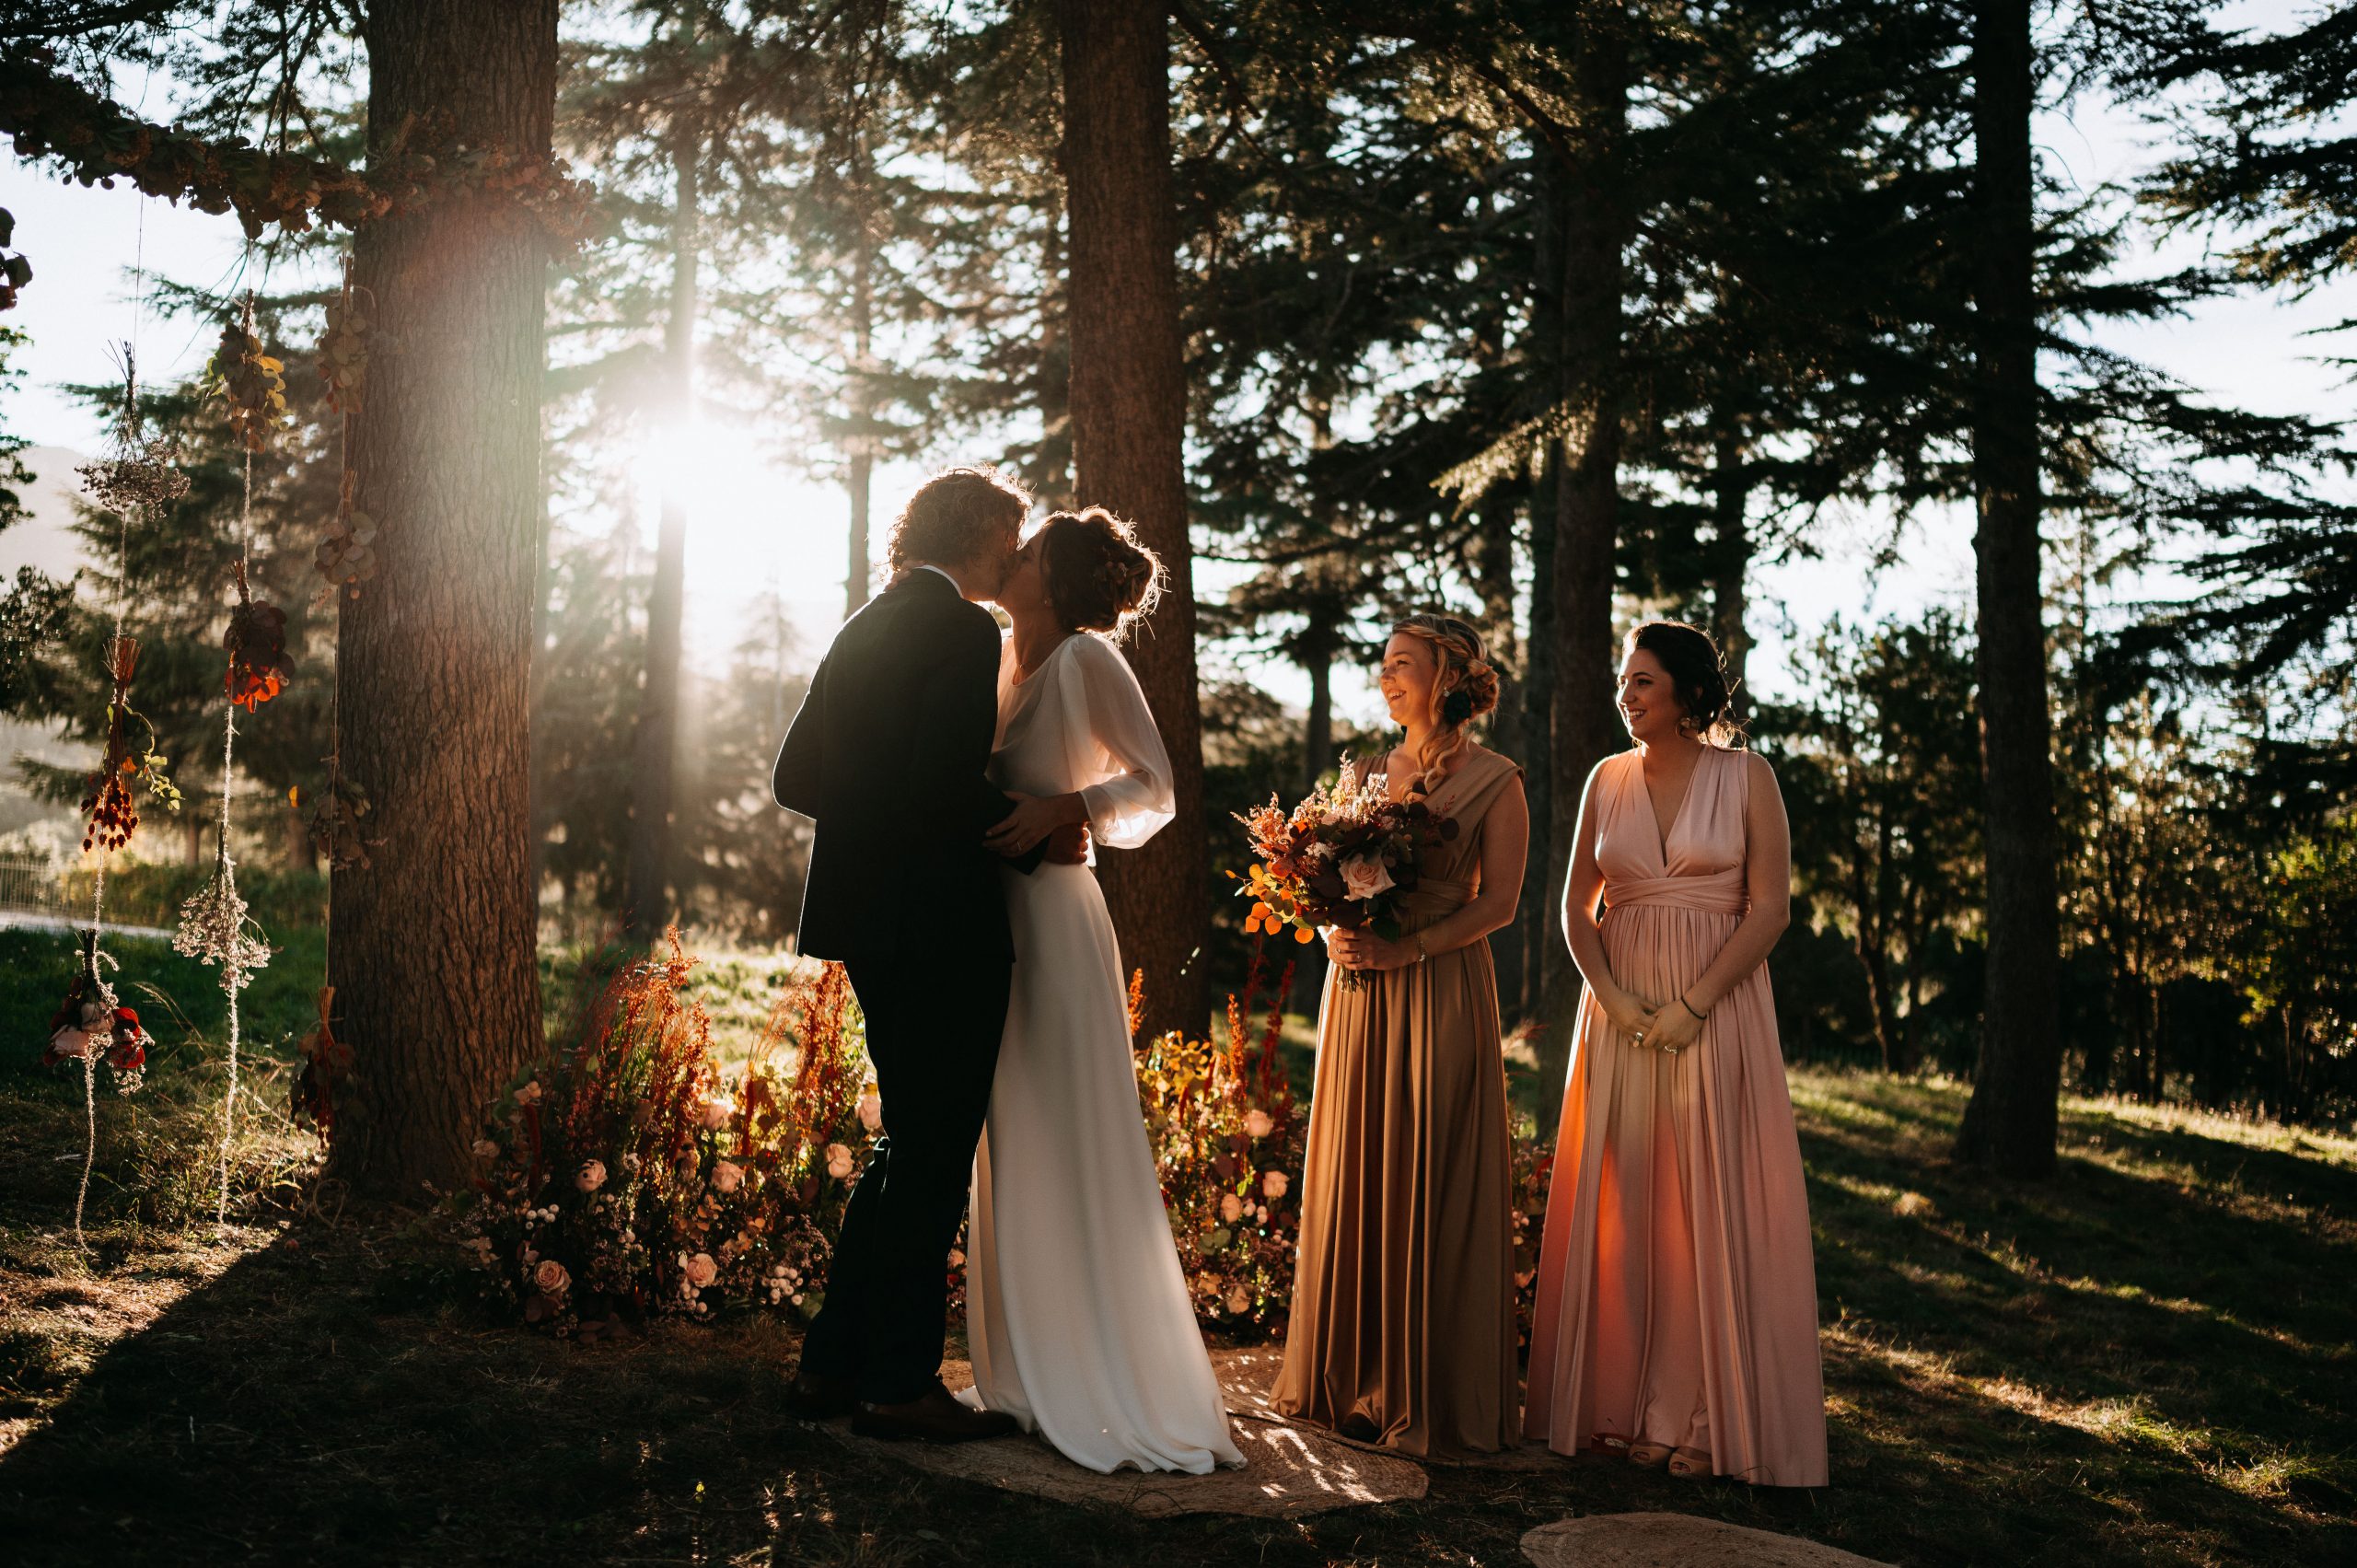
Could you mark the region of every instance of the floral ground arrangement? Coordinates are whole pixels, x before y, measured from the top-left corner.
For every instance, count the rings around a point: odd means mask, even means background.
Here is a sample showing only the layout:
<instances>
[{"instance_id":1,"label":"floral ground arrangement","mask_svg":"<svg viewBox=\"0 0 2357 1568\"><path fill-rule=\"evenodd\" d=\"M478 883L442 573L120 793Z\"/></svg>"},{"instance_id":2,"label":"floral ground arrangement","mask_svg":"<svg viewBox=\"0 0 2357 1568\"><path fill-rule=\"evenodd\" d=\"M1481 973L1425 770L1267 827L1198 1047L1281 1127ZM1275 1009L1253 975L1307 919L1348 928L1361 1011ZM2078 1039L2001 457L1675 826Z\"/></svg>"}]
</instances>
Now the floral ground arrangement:
<instances>
[{"instance_id":1,"label":"floral ground arrangement","mask_svg":"<svg viewBox=\"0 0 2357 1568\"><path fill-rule=\"evenodd\" d=\"M452 1195L441 1219L488 1294L529 1323L563 1336L596 1337L663 1313L701 1318L742 1310L817 1316L845 1206L882 1126L884 1109L868 1074L859 1009L839 965L811 968L783 991L747 1060L731 1070L720 1065L707 1013L685 987L696 961L675 938L653 958L623 968L606 983L572 1043L524 1071L492 1107L474 1151L483 1168L470 1191ZM1263 971L1256 962L1243 995L1230 998L1223 1042L1170 1034L1136 1046L1141 1105L1181 1260L1204 1326L1238 1340L1281 1334L1290 1307L1305 1127L1279 1054L1283 1013L1254 1013ZM962 1251L949 1256L953 1309L962 1306Z\"/></svg>"}]
</instances>

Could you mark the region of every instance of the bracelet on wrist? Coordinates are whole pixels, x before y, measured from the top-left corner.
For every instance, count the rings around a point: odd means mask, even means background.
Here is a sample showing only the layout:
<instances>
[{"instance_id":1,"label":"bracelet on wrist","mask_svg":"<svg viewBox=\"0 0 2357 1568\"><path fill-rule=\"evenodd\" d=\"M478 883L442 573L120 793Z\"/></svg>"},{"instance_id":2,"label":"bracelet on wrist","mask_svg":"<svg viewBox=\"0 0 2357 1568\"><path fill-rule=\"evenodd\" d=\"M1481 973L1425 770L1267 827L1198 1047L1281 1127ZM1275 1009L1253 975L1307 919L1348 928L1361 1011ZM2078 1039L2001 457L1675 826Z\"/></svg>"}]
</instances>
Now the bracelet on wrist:
<instances>
[{"instance_id":1,"label":"bracelet on wrist","mask_svg":"<svg viewBox=\"0 0 2357 1568\"><path fill-rule=\"evenodd\" d=\"M1706 1021L1706 1015L1701 1011L1697 1011L1682 993L1679 1000L1681 1005L1699 1021Z\"/></svg>"}]
</instances>

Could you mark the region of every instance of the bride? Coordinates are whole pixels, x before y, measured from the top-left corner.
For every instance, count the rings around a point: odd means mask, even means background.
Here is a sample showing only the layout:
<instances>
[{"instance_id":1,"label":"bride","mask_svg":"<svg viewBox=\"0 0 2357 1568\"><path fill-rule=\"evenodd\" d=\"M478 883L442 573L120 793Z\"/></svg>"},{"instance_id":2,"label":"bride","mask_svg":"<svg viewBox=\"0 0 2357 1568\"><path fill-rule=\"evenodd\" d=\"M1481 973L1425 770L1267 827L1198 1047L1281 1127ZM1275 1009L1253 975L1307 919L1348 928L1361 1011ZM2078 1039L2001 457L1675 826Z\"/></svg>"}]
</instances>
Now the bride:
<instances>
[{"instance_id":1,"label":"bride","mask_svg":"<svg viewBox=\"0 0 2357 1568\"><path fill-rule=\"evenodd\" d=\"M1140 1112L1116 935L1094 876L1083 865L1042 865L1033 876L1004 875L1016 958L1004 1032L975 1170L968 1283L968 1328L976 1385L960 1399L1013 1416L1075 1462L1103 1473L1121 1467L1200 1473L1244 1462L1230 1435L1222 1392L1204 1350L1173 1243ZM998 733L989 776L1019 802L987 841L993 852L1022 854L1059 827L1086 821L1098 842L1123 849L1141 845L1175 815L1171 765L1141 690L1113 642L1157 595L1160 564L1110 513L1053 514L1017 552L997 598L1014 622L1001 656Z\"/></svg>"}]
</instances>

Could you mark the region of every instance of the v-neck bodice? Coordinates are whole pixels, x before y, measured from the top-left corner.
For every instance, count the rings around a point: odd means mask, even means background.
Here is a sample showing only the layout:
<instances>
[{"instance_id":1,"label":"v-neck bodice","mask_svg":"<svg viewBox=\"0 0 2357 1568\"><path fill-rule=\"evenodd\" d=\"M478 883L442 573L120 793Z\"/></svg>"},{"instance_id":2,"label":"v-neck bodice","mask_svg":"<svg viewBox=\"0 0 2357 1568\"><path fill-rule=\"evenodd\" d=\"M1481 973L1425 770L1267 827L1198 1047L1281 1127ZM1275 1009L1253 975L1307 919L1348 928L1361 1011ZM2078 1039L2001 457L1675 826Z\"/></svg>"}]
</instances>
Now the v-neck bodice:
<instances>
[{"instance_id":1,"label":"v-neck bodice","mask_svg":"<svg viewBox=\"0 0 2357 1568\"><path fill-rule=\"evenodd\" d=\"M1748 904L1745 877L1747 759L1743 753L1716 747L1704 748L1665 836L1643 776L1642 753L1632 749L1605 761L1598 782L1596 857L1605 880L1604 898L1608 908L1643 903L1671 905L1713 913L1741 913Z\"/></svg>"}]
</instances>

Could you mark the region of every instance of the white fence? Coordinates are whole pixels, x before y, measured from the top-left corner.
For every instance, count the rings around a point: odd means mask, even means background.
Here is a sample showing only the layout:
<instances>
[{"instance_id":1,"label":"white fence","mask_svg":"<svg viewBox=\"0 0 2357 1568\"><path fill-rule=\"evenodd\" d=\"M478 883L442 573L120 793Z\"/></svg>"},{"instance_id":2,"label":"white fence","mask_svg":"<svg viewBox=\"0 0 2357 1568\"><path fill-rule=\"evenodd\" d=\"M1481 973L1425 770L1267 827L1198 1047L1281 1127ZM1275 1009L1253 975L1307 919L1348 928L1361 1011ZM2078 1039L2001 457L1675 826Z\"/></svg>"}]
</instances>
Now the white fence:
<instances>
[{"instance_id":1,"label":"white fence","mask_svg":"<svg viewBox=\"0 0 2357 1568\"><path fill-rule=\"evenodd\" d=\"M45 921L70 921L77 916L67 900L64 869L41 856L28 854L0 854L0 916L28 916ZM87 910L80 916L87 919Z\"/></svg>"}]
</instances>

